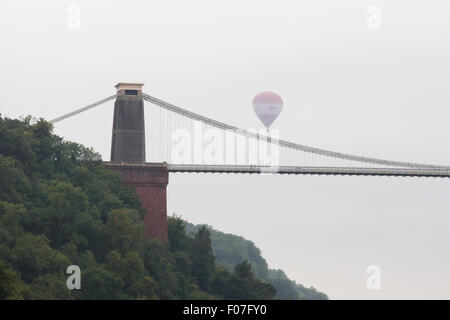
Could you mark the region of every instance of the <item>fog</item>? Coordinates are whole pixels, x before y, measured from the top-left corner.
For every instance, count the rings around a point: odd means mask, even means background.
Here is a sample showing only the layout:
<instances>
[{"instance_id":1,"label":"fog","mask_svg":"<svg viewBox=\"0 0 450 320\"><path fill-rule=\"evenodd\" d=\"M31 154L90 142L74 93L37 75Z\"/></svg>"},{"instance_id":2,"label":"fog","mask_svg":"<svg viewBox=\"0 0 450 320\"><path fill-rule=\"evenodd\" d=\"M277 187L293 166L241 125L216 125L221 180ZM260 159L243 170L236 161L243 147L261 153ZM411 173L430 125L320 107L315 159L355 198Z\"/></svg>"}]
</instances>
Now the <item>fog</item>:
<instances>
[{"instance_id":1,"label":"fog","mask_svg":"<svg viewBox=\"0 0 450 320\"><path fill-rule=\"evenodd\" d=\"M283 139L330 150L403 161L450 164L450 130L448 126L450 95L448 84L450 68L450 3L442 0L378 0L234 1L144 1L38 1L2 0L0 12L0 111L4 116L15 117L28 114L51 119L111 95L117 82L143 82L146 93L209 117L245 128L261 128L250 104L256 93L268 90L278 93L284 100L284 109L273 125ZM221 231L240 235L252 241L260 248L270 267L283 269L291 279L324 292L332 299L415 299L450 298L450 223L448 195L450 180L426 178L346 177L201 174L170 174L168 190L168 214L175 212L192 223L206 223ZM102 106L56 124L54 133L94 148L108 161L110 154L113 101ZM379 265L381 273L381 289L370 289L366 286L369 265ZM147 126L147 135L158 135Z\"/></svg>"}]
</instances>

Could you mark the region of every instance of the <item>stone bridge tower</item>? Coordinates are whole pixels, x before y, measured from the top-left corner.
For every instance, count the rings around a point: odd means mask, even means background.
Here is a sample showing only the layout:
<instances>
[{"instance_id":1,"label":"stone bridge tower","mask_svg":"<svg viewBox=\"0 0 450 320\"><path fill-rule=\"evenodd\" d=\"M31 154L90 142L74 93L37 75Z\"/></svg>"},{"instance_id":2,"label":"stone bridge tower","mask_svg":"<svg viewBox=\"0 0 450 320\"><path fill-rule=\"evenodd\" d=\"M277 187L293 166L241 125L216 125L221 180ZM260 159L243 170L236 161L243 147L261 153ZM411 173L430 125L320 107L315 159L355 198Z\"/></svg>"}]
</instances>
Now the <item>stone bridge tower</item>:
<instances>
[{"instance_id":1,"label":"stone bridge tower","mask_svg":"<svg viewBox=\"0 0 450 320\"><path fill-rule=\"evenodd\" d=\"M142 96L142 90L143 84L139 83L118 83L116 87L118 95L115 102L112 137L111 154L111 162L105 162L105 166L112 169L120 172L123 184L134 188L146 212L143 222L146 228L145 232L145 236L159 239L163 241L167 241L167 220L166 187L168 183L168 171L166 163L145 163L145 137L144 104Z\"/></svg>"}]
</instances>

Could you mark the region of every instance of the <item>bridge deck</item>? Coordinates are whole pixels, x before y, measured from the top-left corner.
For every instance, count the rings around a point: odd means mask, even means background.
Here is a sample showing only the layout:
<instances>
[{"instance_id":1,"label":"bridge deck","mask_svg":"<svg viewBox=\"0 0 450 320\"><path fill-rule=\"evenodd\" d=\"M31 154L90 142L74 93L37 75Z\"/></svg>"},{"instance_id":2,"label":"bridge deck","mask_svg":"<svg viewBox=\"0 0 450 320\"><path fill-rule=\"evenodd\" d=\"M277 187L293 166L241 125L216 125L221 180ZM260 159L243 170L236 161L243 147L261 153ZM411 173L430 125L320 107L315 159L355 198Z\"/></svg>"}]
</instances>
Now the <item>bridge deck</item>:
<instances>
[{"instance_id":1,"label":"bridge deck","mask_svg":"<svg viewBox=\"0 0 450 320\"><path fill-rule=\"evenodd\" d=\"M450 170L425 169L405 168L384 168L344 167L316 167L294 166L267 167L261 166L222 165L186 165L168 164L168 172L195 173L218 173L263 174L279 174L324 175L345 175L368 176L388 176L411 177L433 177L450 178Z\"/></svg>"}]
</instances>

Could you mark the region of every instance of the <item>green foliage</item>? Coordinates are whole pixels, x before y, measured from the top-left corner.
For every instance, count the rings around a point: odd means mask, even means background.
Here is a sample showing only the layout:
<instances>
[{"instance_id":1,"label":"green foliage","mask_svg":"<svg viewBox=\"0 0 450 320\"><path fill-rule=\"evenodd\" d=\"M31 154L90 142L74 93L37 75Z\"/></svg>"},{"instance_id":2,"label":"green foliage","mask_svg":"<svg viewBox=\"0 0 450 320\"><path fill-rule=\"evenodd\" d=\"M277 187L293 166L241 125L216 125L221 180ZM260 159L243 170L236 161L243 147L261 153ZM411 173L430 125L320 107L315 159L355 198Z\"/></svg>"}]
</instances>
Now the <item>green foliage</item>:
<instances>
[{"instance_id":1,"label":"green foliage","mask_svg":"<svg viewBox=\"0 0 450 320\"><path fill-rule=\"evenodd\" d=\"M253 273L263 282L270 284L276 289L275 299L295 300L300 299L323 300L328 298L325 294L318 291L314 288L307 288L300 284L298 284L288 278L282 270L273 270L268 268L268 264L262 256L260 251L251 241L247 240L242 237L230 234L226 234L208 227L209 234L211 239L213 252L216 259L216 264L223 267L222 271L216 274L211 286L219 288L224 287L230 272L239 266L241 273L245 270L241 264L245 262L249 264ZM204 226L197 226L187 223L186 228L186 233L192 237ZM233 294L237 299L241 299L237 291ZM223 291L221 295L227 298L229 297ZM235 283L239 281L238 279L233 279Z\"/></svg>"},{"instance_id":2,"label":"green foliage","mask_svg":"<svg viewBox=\"0 0 450 320\"><path fill-rule=\"evenodd\" d=\"M214 265L216 258L214 254L210 234L211 229L204 225L198 228L191 238L186 231L186 224L179 216L171 216L168 222L168 229L169 241L171 249L174 253L175 260L175 264L179 273L183 275L185 279L190 276L196 279L196 286L188 282L181 285L181 297L189 299L211 299L215 298L226 299L271 299L275 296L276 290L272 285L258 279L251 270L251 265L245 261L236 267L234 272L230 272L222 267Z\"/></svg>"},{"instance_id":3,"label":"green foliage","mask_svg":"<svg viewBox=\"0 0 450 320\"><path fill-rule=\"evenodd\" d=\"M206 228L206 226L202 226L199 230L192 242L191 251L191 256L193 261L192 272L193 276L197 279L200 289L205 291L209 291L210 284L215 270L215 257L212 250L211 242L209 232Z\"/></svg>"},{"instance_id":4,"label":"green foliage","mask_svg":"<svg viewBox=\"0 0 450 320\"><path fill-rule=\"evenodd\" d=\"M214 252L220 256L232 256L232 251L239 248L239 240L228 249L214 250L210 237L211 229L203 226L191 237L186 235L185 222L175 215L168 220L169 243L163 243L154 239L144 238L144 228L142 221L145 212L133 190L121 184L119 174L103 167L100 155L77 143L66 141L52 133L52 125L42 119L37 120L27 117L19 120L0 117L0 299L272 299L276 288L254 276L248 263L239 264L234 271L216 266ZM268 272L257 248L251 250L239 250L241 256L232 260L233 267L244 256L251 262L255 273ZM65 283L69 276L66 272L68 265L78 265L81 270L81 290L69 290ZM259 261L260 270L254 267L254 261Z\"/></svg>"},{"instance_id":5,"label":"green foliage","mask_svg":"<svg viewBox=\"0 0 450 320\"><path fill-rule=\"evenodd\" d=\"M173 215L168 221L168 233L170 240L169 245L170 243L170 248L172 252L183 251L187 249L190 244L186 236L185 229L185 222L179 216Z\"/></svg>"},{"instance_id":6,"label":"green foliage","mask_svg":"<svg viewBox=\"0 0 450 320\"><path fill-rule=\"evenodd\" d=\"M23 283L18 273L11 270L6 267L5 264L0 261L0 300L4 300L6 299L10 300L25 299L29 299L31 296L31 289Z\"/></svg>"},{"instance_id":7,"label":"green foliage","mask_svg":"<svg viewBox=\"0 0 450 320\"><path fill-rule=\"evenodd\" d=\"M212 247L218 263L230 271L234 270L235 266L247 259L252 265L252 270L258 278L265 279L267 276L268 266L259 249L255 246L253 242L247 240L242 237L230 234L223 233L213 229L212 227L208 227L212 242ZM202 226L195 226L188 223L186 229L189 235L194 235Z\"/></svg>"},{"instance_id":8,"label":"green foliage","mask_svg":"<svg viewBox=\"0 0 450 320\"><path fill-rule=\"evenodd\" d=\"M276 289L270 284L259 281L254 275L251 270L251 265L248 261L244 261L236 266L234 274L231 275L229 281L230 284L226 291L225 298L241 300L239 299L270 299L276 294Z\"/></svg>"}]
</instances>

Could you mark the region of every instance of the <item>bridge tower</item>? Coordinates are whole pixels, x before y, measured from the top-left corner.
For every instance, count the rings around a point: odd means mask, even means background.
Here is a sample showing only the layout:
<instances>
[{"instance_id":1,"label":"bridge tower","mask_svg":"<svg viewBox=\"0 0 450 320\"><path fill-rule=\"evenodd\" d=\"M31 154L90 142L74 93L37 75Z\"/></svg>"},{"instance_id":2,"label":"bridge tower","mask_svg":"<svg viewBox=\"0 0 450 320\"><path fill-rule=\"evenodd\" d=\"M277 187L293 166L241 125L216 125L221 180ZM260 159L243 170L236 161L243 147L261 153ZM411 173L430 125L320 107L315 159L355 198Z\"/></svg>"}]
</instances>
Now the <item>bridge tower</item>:
<instances>
[{"instance_id":1,"label":"bridge tower","mask_svg":"<svg viewBox=\"0 0 450 320\"><path fill-rule=\"evenodd\" d=\"M114 110L111 152L111 162L105 162L105 166L120 172L123 184L134 188L146 212L143 222L146 228L145 232L145 236L159 239L163 241L167 241L167 206L166 189L168 182L168 171L166 163L145 163L145 133L144 110L142 94L143 83L120 83L116 85L117 93Z\"/></svg>"},{"instance_id":2,"label":"bridge tower","mask_svg":"<svg viewBox=\"0 0 450 320\"><path fill-rule=\"evenodd\" d=\"M144 104L142 96L142 90L143 84L139 83L118 83L116 87L118 95L115 102L114 111L112 139L111 154L111 162L140 163L145 163L145 132L144 109Z\"/></svg>"}]
</instances>

